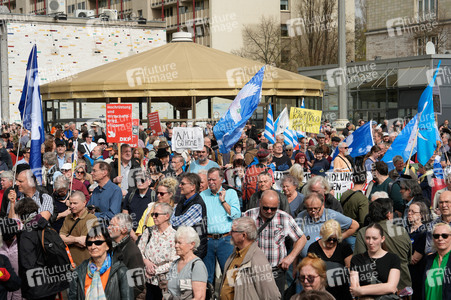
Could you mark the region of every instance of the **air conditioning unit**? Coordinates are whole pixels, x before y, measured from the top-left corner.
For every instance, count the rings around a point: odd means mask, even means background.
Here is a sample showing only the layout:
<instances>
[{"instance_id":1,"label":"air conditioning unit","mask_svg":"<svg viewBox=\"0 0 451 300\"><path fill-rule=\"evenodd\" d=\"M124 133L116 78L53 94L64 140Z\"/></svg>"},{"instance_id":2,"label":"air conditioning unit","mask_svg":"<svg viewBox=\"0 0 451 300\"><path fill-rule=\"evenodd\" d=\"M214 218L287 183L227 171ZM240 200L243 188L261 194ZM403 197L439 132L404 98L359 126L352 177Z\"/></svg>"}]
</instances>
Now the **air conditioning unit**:
<instances>
[{"instance_id":1,"label":"air conditioning unit","mask_svg":"<svg viewBox=\"0 0 451 300\"><path fill-rule=\"evenodd\" d=\"M62 13L66 14L66 1L64 0L49 0L47 6L47 14L51 14Z\"/></svg>"},{"instance_id":2,"label":"air conditioning unit","mask_svg":"<svg viewBox=\"0 0 451 300\"><path fill-rule=\"evenodd\" d=\"M95 11L93 10L86 10L78 9L76 10L75 11L74 16L78 18L84 18L95 17Z\"/></svg>"},{"instance_id":3,"label":"air conditioning unit","mask_svg":"<svg viewBox=\"0 0 451 300\"><path fill-rule=\"evenodd\" d=\"M106 14L104 15L108 16L109 21L116 20L118 19L118 11L114 9L102 9L101 12L101 14Z\"/></svg>"}]
</instances>

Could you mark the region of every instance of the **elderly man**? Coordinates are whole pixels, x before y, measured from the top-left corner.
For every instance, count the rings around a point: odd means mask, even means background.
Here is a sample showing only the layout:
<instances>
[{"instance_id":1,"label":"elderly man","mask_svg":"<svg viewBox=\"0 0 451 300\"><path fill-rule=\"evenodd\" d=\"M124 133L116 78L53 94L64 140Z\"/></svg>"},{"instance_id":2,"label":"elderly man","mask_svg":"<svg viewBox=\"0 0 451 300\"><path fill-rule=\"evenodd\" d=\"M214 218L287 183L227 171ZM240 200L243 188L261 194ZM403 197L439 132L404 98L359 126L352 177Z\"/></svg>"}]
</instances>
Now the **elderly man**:
<instances>
[{"instance_id":1,"label":"elderly man","mask_svg":"<svg viewBox=\"0 0 451 300\"><path fill-rule=\"evenodd\" d=\"M320 230L322 225L328 220L333 219L339 223L342 230L342 237L345 239L353 235L359 227L359 224L354 220L340 213L330 209L325 208L324 203L324 198L319 193L311 193L304 198L304 208L306 209L297 215L296 221L306 236L307 238L307 242L301 253L301 257L306 257L308 249L310 245L320 238Z\"/></svg>"},{"instance_id":2,"label":"elderly man","mask_svg":"<svg viewBox=\"0 0 451 300\"><path fill-rule=\"evenodd\" d=\"M438 208L439 198L442 193L446 191L451 191L451 173L449 173L446 178L446 182L447 186L444 188L440 190L438 190L435 194L432 205L434 206L432 208L433 210L434 211Z\"/></svg>"},{"instance_id":3,"label":"elderly man","mask_svg":"<svg viewBox=\"0 0 451 300\"><path fill-rule=\"evenodd\" d=\"M99 160L102 161L103 159L103 151L102 146L99 145L95 147L94 148L91 153L91 157L93 161L91 162L93 163Z\"/></svg>"},{"instance_id":4,"label":"elderly man","mask_svg":"<svg viewBox=\"0 0 451 300\"><path fill-rule=\"evenodd\" d=\"M271 185L273 182L273 172L269 165L270 165L272 160L272 156L269 150L261 149L257 151L257 156L259 163L251 166L246 170L245 176L245 180L243 188L243 206L248 207L251 196L257 191L257 187L258 175L264 171L268 171L271 175Z\"/></svg>"},{"instance_id":5,"label":"elderly man","mask_svg":"<svg viewBox=\"0 0 451 300\"><path fill-rule=\"evenodd\" d=\"M90 258L90 255L86 247L85 242L89 229L97 224L97 219L94 215L89 213L85 205L86 201L85 195L81 191L76 191L71 194L69 200L70 214L66 216L60 231L60 236L62 239L68 246L75 264L78 266L86 259Z\"/></svg>"},{"instance_id":6,"label":"elderly man","mask_svg":"<svg viewBox=\"0 0 451 300\"><path fill-rule=\"evenodd\" d=\"M7 199L6 201L3 201L3 197L5 192L7 189L12 187L14 182L14 175L12 171L3 171L0 175L1 188L0 193L0 199L2 199L1 205L2 209L1 210L2 212L6 212Z\"/></svg>"},{"instance_id":7,"label":"elderly man","mask_svg":"<svg viewBox=\"0 0 451 300\"><path fill-rule=\"evenodd\" d=\"M113 241L113 258L123 262L126 267L130 270L144 269L144 262L140 250L130 236L130 233L132 229L132 220L129 214L119 213L111 219L108 230ZM134 285L134 299L145 299L145 280L142 280L142 285Z\"/></svg>"},{"instance_id":8,"label":"elderly man","mask_svg":"<svg viewBox=\"0 0 451 300\"><path fill-rule=\"evenodd\" d=\"M233 247L230 243L230 232L233 220L241 217L240 205L237 193L234 189L223 190L222 183L224 179L224 174L222 170L218 168L211 168L207 175L209 188L200 194L205 204L207 212L207 216L208 248L206 257L203 260L207 268L208 274L208 282L213 283L216 265L216 259L219 262L222 274L224 270L224 265L227 259L233 251Z\"/></svg>"},{"instance_id":9,"label":"elderly man","mask_svg":"<svg viewBox=\"0 0 451 300\"><path fill-rule=\"evenodd\" d=\"M412 167L409 168L409 170L406 170L407 165L404 161L402 157L403 156L397 155L393 157L393 164L395 168L395 169L391 170L388 175L392 180L396 180L400 177L404 176L408 178L416 180L418 179L415 169Z\"/></svg>"},{"instance_id":10,"label":"elderly man","mask_svg":"<svg viewBox=\"0 0 451 300\"><path fill-rule=\"evenodd\" d=\"M346 143L342 142L338 144L338 148L339 152L337 156L334 160L333 162L334 168L334 172L352 172L353 168L351 163L347 158L346 156L348 151L348 146Z\"/></svg>"},{"instance_id":11,"label":"elderly man","mask_svg":"<svg viewBox=\"0 0 451 300\"><path fill-rule=\"evenodd\" d=\"M260 206L260 200L263 192L269 190L273 190L272 185L273 181L270 172L264 171L258 175L258 182L257 180L258 187L258 191L253 194L250 199L248 204L247 209L255 208ZM278 195L279 199L279 208L289 214L291 214L290 207L286 196L280 192L276 191Z\"/></svg>"},{"instance_id":12,"label":"elderly man","mask_svg":"<svg viewBox=\"0 0 451 300\"><path fill-rule=\"evenodd\" d=\"M53 186L54 182L57 177L62 175L59 168L57 158L57 154L54 152L46 152L43 156L43 163L46 169L46 170L43 175L43 186L45 186L48 192L49 193L53 193Z\"/></svg>"},{"instance_id":13,"label":"elderly man","mask_svg":"<svg viewBox=\"0 0 451 300\"><path fill-rule=\"evenodd\" d=\"M93 135L88 133L89 132L84 132L82 136L84 141L86 141L81 144L81 146L85 148L86 152L89 156L96 145L97 146L98 145L94 142L93 141Z\"/></svg>"},{"instance_id":14,"label":"elderly man","mask_svg":"<svg viewBox=\"0 0 451 300\"><path fill-rule=\"evenodd\" d=\"M304 247L306 243L306 239L304 234L290 214L278 209L279 203L279 198L277 193L271 189L263 193L260 202L260 207L251 209L245 212L244 215L250 217L255 220L258 228L257 237L258 241L258 245L264 252L272 268L276 283L280 293L283 294L285 287L285 272ZM285 243L285 237L290 237L294 243L293 250L287 256L287 249Z\"/></svg>"},{"instance_id":15,"label":"elderly man","mask_svg":"<svg viewBox=\"0 0 451 300\"><path fill-rule=\"evenodd\" d=\"M402 180L399 182L401 195L405 203L405 209L403 213L403 217L407 222L407 215L410 205L414 202L423 202L428 208L431 206L430 201L423 196L422 190L420 186L416 180L411 179L407 180Z\"/></svg>"},{"instance_id":16,"label":"elderly man","mask_svg":"<svg viewBox=\"0 0 451 300\"><path fill-rule=\"evenodd\" d=\"M276 167L276 171L287 171L292 165L291 158L286 155L283 151L283 144L278 142L277 141L274 145L273 150L274 155L272 161L275 163Z\"/></svg>"},{"instance_id":17,"label":"elderly man","mask_svg":"<svg viewBox=\"0 0 451 300\"><path fill-rule=\"evenodd\" d=\"M198 156L198 159L190 164L188 172L191 173L197 173L200 171L199 170L203 169L207 170L213 167L219 168L219 165L215 162L211 160L207 159L210 153L210 149L206 146L204 146L202 150L198 151L196 151Z\"/></svg>"},{"instance_id":18,"label":"elderly man","mask_svg":"<svg viewBox=\"0 0 451 300\"><path fill-rule=\"evenodd\" d=\"M131 171L135 169L139 169L140 167L139 163L132 159L132 151L131 147L127 144L121 144L121 155L120 176L118 176L118 160L115 160L112 165L112 171L111 176L113 183L120 184L122 191L124 197L128 193L130 179L129 175Z\"/></svg>"},{"instance_id":19,"label":"elderly man","mask_svg":"<svg viewBox=\"0 0 451 300\"><path fill-rule=\"evenodd\" d=\"M319 176L315 176L308 180L302 191L306 196L311 193L316 193L320 194L323 199L324 199L325 207L326 208L334 210L340 213L343 213L343 209L339 201L330 193L331 189L329 183L325 177ZM302 204L297 211L296 215L304 209Z\"/></svg>"},{"instance_id":20,"label":"elderly man","mask_svg":"<svg viewBox=\"0 0 451 300\"><path fill-rule=\"evenodd\" d=\"M257 228L253 219L249 217L243 217L233 221L231 233L231 240L236 249L227 260L225 267L225 273L222 277L220 295L220 299L261 300L266 300L281 299L281 295L278 289L271 271L271 267L263 251L258 247L257 238Z\"/></svg>"},{"instance_id":21,"label":"elderly man","mask_svg":"<svg viewBox=\"0 0 451 300\"><path fill-rule=\"evenodd\" d=\"M250 165L253 161L256 156L258 151L256 147L256 143L254 139L248 138L246 142L246 151L244 157L244 158L246 165Z\"/></svg>"},{"instance_id":22,"label":"elderly man","mask_svg":"<svg viewBox=\"0 0 451 300\"><path fill-rule=\"evenodd\" d=\"M53 201L52 197L48 194L37 190L37 185L36 178L30 169L21 172L17 175L16 184L20 193L21 193L19 199L15 190L13 189L10 190L8 196L9 201L8 210L8 218L18 218L15 212L15 205L23 199L23 198L28 197L32 198L38 206L38 213L43 217L49 221L53 213L54 209Z\"/></svg>"},{"instance_id":23,"label":"elderly man","mask_svg":"<svg viewBox=\"0 0 451 300\"><path fill-rule=\"evenodd\" d=\"M165 173L165 177L173 177L179 181L181 177L182 174L184 173L183 168L183 167L185 163L184 157L178 154L175 154L170 162L170 168L166 174Z\"/></svg>"},{"instance_id":24,"label":"elderly man","mask_svg":"<svg viewBox=\"0 0 451 300\"><path fill-rule=\"evenodd\" d=\"M63 175L56 178L54 185L53 200L54 198L54 213L51 219L52 227L58 232L59 232L63 224L65 217L70 214L69 203L69 196L70 182Z\"/></svg>"},{"instance_id":25,"label":"elderly man","mask_svg":"<svg viewBox=\"0 0 451 300\"><path fill-rule=\"evenodd\" d=\"M56 150L57 158L58 168L61 168L64 163L66 163L66 146L65 142L60 140L56 140L55 142L56 146Z\"/></svg>"},{"instance_id":26,"label":"elderly man","mask_svg":"<svg viewBox=\"0 0 451 300\"><path fill-rule=\"evenodd\" d=\"M88 203L88 206L93 206L99 210L99 212L95 212L95 214L98 218L110 221L112 217L117 214L121 212L122 195L122 191L118 186L111 182L109 173L110 175L111 166L107 163L103 161L100 161L95 163L92 169L92 178L98 185L92 193L91 198Z\"/></svg>"}]
</instances>

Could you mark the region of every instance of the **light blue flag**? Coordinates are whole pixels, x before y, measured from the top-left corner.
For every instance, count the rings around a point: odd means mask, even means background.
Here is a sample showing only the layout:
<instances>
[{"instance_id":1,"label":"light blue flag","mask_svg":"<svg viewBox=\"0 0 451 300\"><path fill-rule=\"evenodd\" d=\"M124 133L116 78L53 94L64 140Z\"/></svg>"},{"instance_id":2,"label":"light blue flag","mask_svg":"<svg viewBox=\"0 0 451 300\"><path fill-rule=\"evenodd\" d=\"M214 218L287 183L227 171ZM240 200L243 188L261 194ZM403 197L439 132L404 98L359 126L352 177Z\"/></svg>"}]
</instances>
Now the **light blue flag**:
<instances>
[{"instance_id":1,"label":"light blue flag","mask_svg":"<svg viewBox=\"0 0 451 300\"><path fill-rule=\"evenodd\" d=\"M394 169L393 161L393 157L397 155L401 155L405 163L409 158L410 160L410 155L414 155L417 151L416 140L416 134L418 127L418 114L413 117L396 138L391 145L381 160L387 164L390 171Z\"/></svg>"},{"instance_id":2,"label":"light blue flag","mask_svg":"<svg viewBox=\"0 0 451 300\"><path fill-rule=\"evenodd\" d=\"M419 162L423 165L427 163L434 153L434 152L437 147L436 140L435 121L435 117L433 103L433 88L436 77L440 67L441 61L439 61L434 75L432 79L421 95L418 105L418 131L417 144L419 150L417 156Z\"/></svg>"},{"instance_id":3,"label":"light blue flag","mask_svg":"<svg viewBox=\"0 0 451 300\"><path fill-rule=\"evenodd\" d=\"M42 106L38 75L37 52L37 47L34 45L28 59L26 75L22 93L19 105L19 109L24 128L31 132L31 137L30 160L29 164L40 185L42 181L41 146L45 140L43 119Z\"/></svg>"},{"instance_id":4,"label":"light blue flag","mask_svg":"<svg viewBox=\"0 0 451 300\"><path fill-rule=\"evenodd\" d=\"M251 117L261 100L263 76L264 78L265 65L254 76L240 91L230 106L228 111L226 113L213 128L213 131L218 143L220 153L228 153L233 146L240 138L244 127L249 118Z\"/></svg>"},{"instance_id":5,"label":"light blue flag","mask_svg":"<svg viewBox=\"0 0 451 300\"><path fill-rule=\"evenodd\" d=\"M302 99L301 108L304 108L305 110L305 106L304 97Z\"/></svg>"},{"instance_id":6,"label":"light blue flag","mask_svg":"<svg viewBox=\"0 0 451 300\"><path fill-rule=\"evenodd\" d=\"M294 150L298 145L298 143L297 132L293 130L286 128L283 134L284 136L284 143L287 145L292 145Z\"/></svg>"},{"instance_id":7,"label":"light blue flag","mask_svg":"<svg viewBox=\"0 0 451 300\"><path fill-rule=\"evenodd\" d=\"M265 127L264 136L267 140L268 138L269 143L274 144L275 142L275 136L274 138L275 133L273 117L272 107L270 104L269 106Z\"/></svg>"},{"instance_id":8,"label":"light blue flag","mask_svg":"<svg viewBox=\"0 0 451 300\"><path fill-rule=\"evenodd\" d=\"M372 146L374 145L372 133L371 121L369 121L355 131L343 141L349 146L348 152L351 157L355 157L367 154L371 149ZM334 152L332 157L335 159L339 152L337 147Z\"/></svg>"}]
</instances>

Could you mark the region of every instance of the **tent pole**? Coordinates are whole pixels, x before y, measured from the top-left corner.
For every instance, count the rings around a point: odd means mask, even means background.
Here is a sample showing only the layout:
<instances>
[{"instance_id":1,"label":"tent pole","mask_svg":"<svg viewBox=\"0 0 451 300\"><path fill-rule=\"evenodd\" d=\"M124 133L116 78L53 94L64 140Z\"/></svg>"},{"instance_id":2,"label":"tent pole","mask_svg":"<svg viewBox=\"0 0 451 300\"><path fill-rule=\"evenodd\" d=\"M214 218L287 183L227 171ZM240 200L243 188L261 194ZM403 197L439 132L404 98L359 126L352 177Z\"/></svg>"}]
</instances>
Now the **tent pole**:
<instances>
[{"instance_id":1,"label":"tent pole","mask_svg":"<svg viewBox=\"0 0 451 300\"><path fill-rule=\"evenodd\" d=\"M118 143L118 176L121 176L121 143ZM118 103L121 103L121 97L118 97ZM118 186L121 187L121 185L119 182Z\"/></svg>"},{"instance_id":2,"label":"tent pole","mask_svg":"<svg viewBox=\"0 0 451 300\"><path fill-rule=\"evenodd\" d=\"M196 97L194 96L192 96L192 116L193 120L196 120ZM195 124L194 122L193 125Z\"/></svg>"}]
</instances>

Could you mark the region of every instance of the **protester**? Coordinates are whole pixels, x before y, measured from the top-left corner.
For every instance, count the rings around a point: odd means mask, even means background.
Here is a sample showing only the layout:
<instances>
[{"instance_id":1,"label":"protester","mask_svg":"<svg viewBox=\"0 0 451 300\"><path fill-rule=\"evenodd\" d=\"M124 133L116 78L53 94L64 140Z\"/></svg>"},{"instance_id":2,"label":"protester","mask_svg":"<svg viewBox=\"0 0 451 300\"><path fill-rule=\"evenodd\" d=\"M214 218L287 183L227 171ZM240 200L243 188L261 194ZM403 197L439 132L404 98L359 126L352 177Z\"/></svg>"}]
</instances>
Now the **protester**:
<instances>
[{"instance_id":1,"label":"protester","mask_svg":"<svg viewBox=\"0 0 451 300\"><path fill-rule=\"evenodd\" d=\"M202 169L208 170L213 167L219 168L219 165L215 162L208 159L208 156L210 152L210 150L208 147L204 146L202 150L198 151L196 151L198 156L198 159L192 162L188 168L188 172L193 173L197 173Z\"/></svg>"},{"instance_id":2,"label":"protester","mask_svg":"<svg viewBox=\"0 0 451 300\"><path fill-rule=\"evenodd\" d=\"M373 168L374 163L378 161L380 156L381 148L378 146L376 145L371 148L370 152L365 155L364 160L364 166L367 172L371 172Z\"/></svg>"},{"instance_id":3,"label":"protester","mask_svg":"<svg viewBox=\"0 0 451 300\"><path fill-rule=\"evenodd\" d=\"M245 209L249 206L249 202L252 196L257 190L257 185L258 177L262 172L266 171L271 174L271 185L273 182L273 170L269 166L272 160L272 156L268 150L264 149L261 149L257 151L258 164L253 165L248 168L245 173L245 181L244 186L242 191L243 193L243 205Z\"/></svg>"},{"instance_id":4,"label":"protester","mask_svg":"<svg viewBox=\"0 0 451 300\"><path fill-rule=\"evenodd\" d=\"M340 203L331 193L331 187L327 179L321 176L315 176L308 180L302 191L306 197L309 193L318 193L324 200L325 208L331 209L340 213L343 213L343 209ZM298 214L300 210L295 213ZM301 206L301 210L303 209Z\"/></svg>"},{"instance_id":5,"label":"protester","mask_svg":"<svg viewBox=\"0 0 451 300\"><path fill-rule=\"evenodd\" d=\"M276 171L287 171L292 165L291 157L289 157L284 153L283 144L283 143L276 142L274 145L274 150L273 162L275 163L276 167Z\"/></svg>"},{"instance_id":6,"label":"protester","mask_svg":"<svg viewBox=\"0 0 451 300\"><path fill-rule=\"evenodd\" d=\"M69 182L70 188L73 191L79 191L83 192L83 193L89 202L90 196L86 186L79 180L78 179L73 177L72 166L70 163L66 163L61 167L61 172Z\"/></svg>"},{"instance_id":7,"label":"protester","mask_svg":"<svg viewBox=\"0 0 451 300\"><path fill-rule=\"evenodd\" d=\"M296 178L290 175L285 175L282 179L281 183L283 192L286 197L289 204L290 209L290 213L293 217L297 217L296 216L295 214L298 209L303 203L304 199L304 196L301 192L300 194L297 190L299 184Z\"/></svg>"},{"instance_id":8,"label":"protester","mask_svg":"<svg viewBox=\"0 0 451 300\"><path fill-rule=\"evenodd\" d=\"M200 244L200 240L198 234L192 227L180 226L175 235L175 245L176 253L180 258L174 261L169 271L167 287L170 295L174 297L180 297L180 299L205 299L206 291L206 286L208 275L207 269L201 259L193 253ZM186 283L182 286L182 282Z\"/></svg>"},{"instance_id":9,"label":"protester","mask_svg":"<svg viewBox=\"0 0 451 300\"><path fill-rule=\"evenodd\" d=\"M404 176L411 179L417 180L417 176L415 170L412 166L407 170L406 171L407 165L404 161L402 156L398 155L397 155L393 157L393 164L395 168L395 169L391 170L388 175L393 180L395 180L399 178Z\"/></svg>"},{"instance_id":10,"label":"protester","mask_svg":"<svg viewBox=\"0 0 451 300\"><path fill-rule=\"evenodd\" d=\"M440 194L438 202L438 206L440 215L434 220L431 221L430 226L434 226L436 224L440 223L451 224L451 191L445 191ZM426 237L426 242L425 253L430 255L433 251L433 243L432 234L430 230L429 230Z\"/></svg>"},{"instance_id":11,"label":"protester","mask_svg":"<svg viewBox=\"0 0 451 300\"><path fill-rule=\"evenodd\" d=\"M227 260L224 267L225 273L222 277L220 293L220 299L250 300L267 300L280 299L281 296L274 280L271 267L264 253L258 246L256 241L257 237L257 228L253 219L249 217L242 217L233 221L231 232L231 241L236 248ZM241 284L235 284L238 277ZM258 277L258 281L253 279Z\"/></svg>"},{"instance_id":12,"label":"protester","mask_svg":"<svg viewBox=\"0 0 451 300\"><path fill-rule=\"evenodd\" d=\"M129 175L134 173L130 170L140 169L140 165L136 163L136 162L132 160L132 152L131 147L127 144L121 144L121 154L120 177L118 171L118 161L120 160L115 160L112 164L110 174L111 174L112 182L119 184L122 190L124 197L128 191L130 179L129 180Z\"/></svg>"},{"instance_id":13,"label":"protester","mask_svg":"<svg viewBox=\"0 0 451 300\"><path fill-rule=\"evenodd\" d=\"M78 266L75 271L77 276L71 281L68 295L70 300L95 299L121 300L125 299L129 300L133 299L133 289L127 279L127 268L122 262L118 261L112 257L113 242L108 232L104 227L97 226L90 229L86 237L85 243L91 257Z\"/></svg>"},{"instance_id":14,"label":"protester","mask_svg":"<svg viewBox=\"0 0 451 300\"><path fill-rule=\"evenodd\" d=\"M291 214L291 210L286 196L283 194L273 189L272 185L273 183L271 173L264 171L259 174L257 183L258 185L258 190L251 197L246 207L246 210L252 209L260 206L260 200L262 196L262 193L268 190L273 190L278 194L279 200L279 209L283 210L289 214Z\"/></svg>"},{"instance_id":15,"label":"protester","mask_svg":"<svg viewBox=\"0 0 451 300\"><path fill-rule=\"evenodd\" d=\"M141 252L145 266L146 276L146 300L154 299L159 300L163 297L160 285L164 285L164 282L168 280L167 275L172 262L178 258L175 249L175 235L176 231L170 226L169 221L173 211L172 206L167 203L162 202L156 204L151 214L155 226L146 228L143 233L139 242L138 247Z\"/></svg>"},{"instance_id":16,"label":"protester","mask_svg":"<svg viewBox=\"0 0 451 300\"><path fill-rule=\"evenodd\" d=\"M2 238L2 244L0 247L0 254L7 258L12 268L12 273L9 268L6 268L10 274L13 274L13 277L11 281L7 280L4 285L7 291L6 296L4 292L0 292L0 299L22 300L22 293L20 287L21 280L19 279L18 289L15 289L14 284L16 282L14 279L14 274L19 274L19 264L18 241L19 229L17 220L6 218L2 218L4 219L0 219L0 231ZM1 265L7 264L6 260L4 260L4 264L2 263ZM0 271L4 272L2 271L0 266ZM3 278L6 279L7 276ZM0 283L2 282L0 279Z\"/></svg>"},{"instance_id":17,"label":"protester","mask_svg":"<svg viewBox=\"0 0 451 300\"><path fill-rule=\"evenodd\" d=\"M53 152L46 152L48 153L44 153L42 161L46 170L44 173L43 180L43 186L45 186L49 194L53 193L53 186L54 182L57 177L62 175L59 168L57 158L57 154Z\"/></svg>"}]
</instances>

